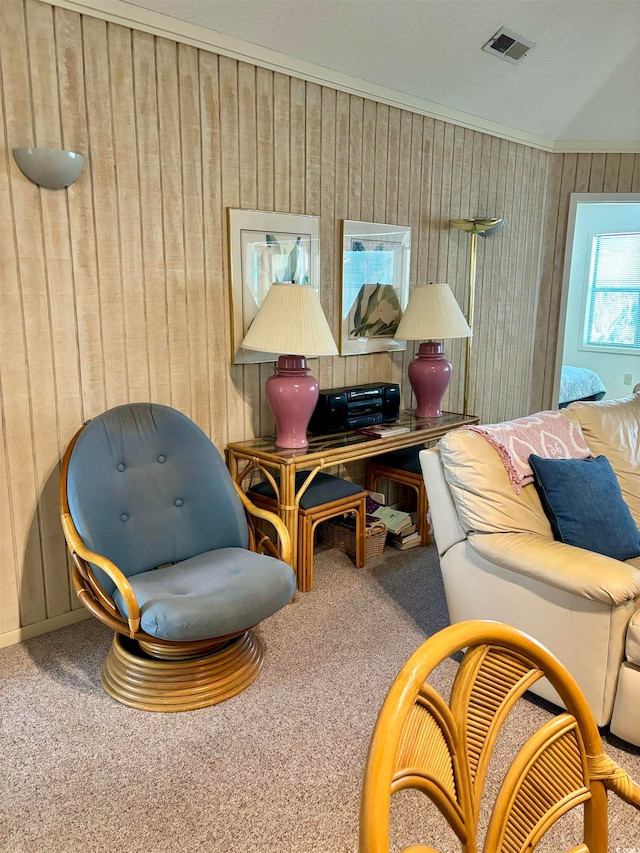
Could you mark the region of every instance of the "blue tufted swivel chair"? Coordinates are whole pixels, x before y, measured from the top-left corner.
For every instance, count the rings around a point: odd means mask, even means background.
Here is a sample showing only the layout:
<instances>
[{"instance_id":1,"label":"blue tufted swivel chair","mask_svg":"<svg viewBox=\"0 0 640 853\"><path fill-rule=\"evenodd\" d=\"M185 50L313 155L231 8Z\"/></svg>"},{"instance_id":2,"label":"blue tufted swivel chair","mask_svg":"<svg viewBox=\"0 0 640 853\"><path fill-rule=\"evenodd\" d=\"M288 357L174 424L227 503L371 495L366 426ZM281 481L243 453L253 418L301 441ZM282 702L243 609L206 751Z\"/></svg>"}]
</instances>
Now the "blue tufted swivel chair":
<instances>
[{"instance_id":1,"label":"blue tufted swivel chair","mask_svg":"<svg viewBox=\"0 0 640 853\"><path fill-rule=\"evenodd\" d=\"M113 698L132 707L157 711L187 710L214 704L243 691L257 676L262 663L262 646L252 627L281 609L295 594L289 534L278 516L254 506L233 481L218 451L202 431L182 413L160 404L136 403L114 408L86 423L71 441L62 464L60 495L62 525L73 560L73 582L79 598L94 615L116 632L100 676L104 688ZM258 528L259 519L268 520L278 532L279 550Z\"/></svg>"}]
</instances>

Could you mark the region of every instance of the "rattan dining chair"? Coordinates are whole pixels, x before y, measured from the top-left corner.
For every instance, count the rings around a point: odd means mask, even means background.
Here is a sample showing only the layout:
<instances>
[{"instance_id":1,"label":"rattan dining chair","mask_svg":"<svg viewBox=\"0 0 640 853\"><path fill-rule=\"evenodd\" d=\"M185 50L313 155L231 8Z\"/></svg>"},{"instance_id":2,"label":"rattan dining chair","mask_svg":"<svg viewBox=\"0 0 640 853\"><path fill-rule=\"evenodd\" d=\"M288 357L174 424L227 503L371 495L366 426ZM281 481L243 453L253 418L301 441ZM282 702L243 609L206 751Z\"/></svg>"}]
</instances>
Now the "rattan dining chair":
<instances>
[{"instance_id":1,"label":"rattan dining chair","mask_svg":"<svg viewBox=\"0 0 640 853\"><path fill-rule=\"evenodd\" d=\"M532 683L546 675L568 709L546 722L521 746L505 775L491 813L483 847L484 853L524 853L533 850L557 819L576 806L584 806L583 842L565 853L605 853L607 849L607 790L640 809L640 790L627 773L603 752L602 742L590 710L575 681L558 660L533 639L510 627L496 622L468 621L448 627L427 640L406 662L391 687L374 728L365 771L360 814L360 853L388 853L391 795L406 788L418 789L433 801L457 836L462 853L477 853L477 832L483 788L496 739L512 707ZM458 669L448 704L426 680L438 664L463 648L467 650ZM403 853L438 853L427 844L407 847Z\"/></svg>"}]
</instances>

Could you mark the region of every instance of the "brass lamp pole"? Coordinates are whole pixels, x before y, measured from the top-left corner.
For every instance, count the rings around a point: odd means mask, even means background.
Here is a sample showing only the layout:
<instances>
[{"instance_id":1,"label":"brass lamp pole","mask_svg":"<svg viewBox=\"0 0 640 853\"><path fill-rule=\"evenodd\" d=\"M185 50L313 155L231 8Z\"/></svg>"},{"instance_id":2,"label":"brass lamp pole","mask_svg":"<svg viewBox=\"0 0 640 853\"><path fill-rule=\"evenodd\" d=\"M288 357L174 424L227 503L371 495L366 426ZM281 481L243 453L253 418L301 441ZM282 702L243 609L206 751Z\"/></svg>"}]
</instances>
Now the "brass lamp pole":
<instances>
[{"instance_id":1,"label":"brass lamp pole","mask_svg":"<svg viewBox=\"0 0 640 853\"><path fill-rule=\"evenodd\" d=\"M453 219L449 221L451 226L469 233L471 237L467 307L467 322L473 333L477 247L477 234L485 236L500 230L504 223L504 218L476 218L474 219ZM463 401L463 414L468 412L469 401L472 336L468 336L466 340L465 367Z\"/></svg>"}]
</instances>

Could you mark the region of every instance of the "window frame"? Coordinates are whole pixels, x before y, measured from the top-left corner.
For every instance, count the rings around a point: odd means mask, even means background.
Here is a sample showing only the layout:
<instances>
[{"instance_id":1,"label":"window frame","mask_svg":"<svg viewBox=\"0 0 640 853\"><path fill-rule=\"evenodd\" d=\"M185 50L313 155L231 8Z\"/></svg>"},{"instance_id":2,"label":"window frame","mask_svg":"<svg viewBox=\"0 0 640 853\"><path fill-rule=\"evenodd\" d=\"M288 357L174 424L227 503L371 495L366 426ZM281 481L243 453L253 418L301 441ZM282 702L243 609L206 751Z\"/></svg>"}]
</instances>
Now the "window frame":
<instances>
[{"instance_id":1,"label":"window frame","mask_svg":"<svg viewBox=\"0 0 640 853\"><path fill-rule=\"evenodd\" d=\"M622 232L592 232L588 234L589 244L588 249L590 256L586 268L588 272L583 292L581 335L577 348L582 351L632 355L640 353L640 279L637 287L623 288L606 287L594 288L594 271L596 254L597 238L604 237L628 236L631 234L640 238L640 232L620 231ZM589 321L592 316L591 306L594 291L617 293L631 292L638 294L638 304L636 308L636 315L635 344L631 345L603 343L588 343L589 327Z\"/></svg>"}]
</instances>

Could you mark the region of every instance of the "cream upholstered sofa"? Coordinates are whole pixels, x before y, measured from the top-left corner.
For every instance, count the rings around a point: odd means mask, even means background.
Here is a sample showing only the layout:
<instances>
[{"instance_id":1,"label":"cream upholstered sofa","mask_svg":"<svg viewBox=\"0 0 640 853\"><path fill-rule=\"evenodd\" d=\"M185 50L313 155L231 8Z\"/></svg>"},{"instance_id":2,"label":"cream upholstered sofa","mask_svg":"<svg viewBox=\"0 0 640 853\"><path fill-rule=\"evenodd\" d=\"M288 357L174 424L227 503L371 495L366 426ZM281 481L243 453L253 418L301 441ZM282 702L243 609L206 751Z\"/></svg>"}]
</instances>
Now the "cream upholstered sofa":
<instances>
[{"instance_id":1,"label":"cream upholstered sofa","mask_svg":"<svg viewBox=\"0 0 640 853\"><path fill-rule=\"evenodd\" d=\"M556 541L533 483L516 495L499 455L483 436L464 427L446 435L438 447L422 451L420 455L451 623L478 618L504 621L526 632L549 648L574 675L600 726L609 724L614 735L640 745L640 556L624 562ZM640 393L622 400L573 404L562 413L579 427L593 456L605 455L610 461L635 524L640 526ZM560 699L545 680L532 689L540 695L561 705Z\"/></svg>"}]
</instances>

